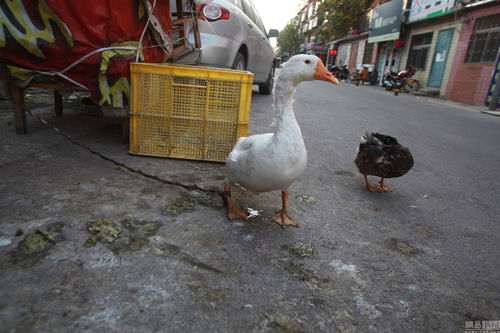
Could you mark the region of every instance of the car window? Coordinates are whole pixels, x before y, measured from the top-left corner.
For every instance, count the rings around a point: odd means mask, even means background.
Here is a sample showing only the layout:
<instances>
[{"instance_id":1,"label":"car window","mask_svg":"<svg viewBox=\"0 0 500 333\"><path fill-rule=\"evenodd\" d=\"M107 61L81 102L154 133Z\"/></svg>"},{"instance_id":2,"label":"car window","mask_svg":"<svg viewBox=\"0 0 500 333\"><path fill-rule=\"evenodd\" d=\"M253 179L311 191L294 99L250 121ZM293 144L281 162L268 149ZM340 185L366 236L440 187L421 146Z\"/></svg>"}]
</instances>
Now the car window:
<instances>
[{"instance_id":1,"label":"car window","mask_svg":"<svg viewBox=\"0 0 500 333\"><path fill-rule=\"evenodd\" d=\"M245 13L254 23L256 22L255 15L252 5L248 0L242 0L243 8L243 9Z\"/></svg>"},{"instance_id":2,"label":"car window","mask_svg":"<svg viewBox=\"0 0 500 333\"><path fill-rule=\"evenodd\" d=\"M263 24L259 16L257 11L251 2L252 1L246 0L242 0L244 12L255 24L262 32L264 34L266 34L264 25Z\"/></svg>"},{"instance_id":3,"label":"car window","mask_svg":"<svg viewBox=\"0 0 500 333\"><path fill-rule=\"evenodd\" d=\"M255 20L255 22L261 31L266 35L266 30L263 23L258 14L258 11L253 7L255 15L256 22Z\"/></svg>"}]
</instances>

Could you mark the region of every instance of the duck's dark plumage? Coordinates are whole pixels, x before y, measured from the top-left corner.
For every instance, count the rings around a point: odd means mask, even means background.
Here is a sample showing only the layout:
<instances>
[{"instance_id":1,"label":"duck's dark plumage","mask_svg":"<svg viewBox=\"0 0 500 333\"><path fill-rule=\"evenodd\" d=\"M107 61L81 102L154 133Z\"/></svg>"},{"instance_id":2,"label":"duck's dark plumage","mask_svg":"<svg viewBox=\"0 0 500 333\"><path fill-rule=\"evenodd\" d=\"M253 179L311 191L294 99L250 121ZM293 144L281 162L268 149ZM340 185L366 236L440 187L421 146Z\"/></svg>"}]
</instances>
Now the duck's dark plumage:
<instances>
[{"instance_id":1,"label":"duck's dark plumage","mask_svg":"<svg viewBox=\"0 0 500 333\"><path fill-rule=\"evenodd\" d=\"M377 133L367 133L362 139L357 155L355 159L355 163L362 174L377 176L383 178L392 178L401 176L407 173L413 167L414 161L410 151L405 147L400 145L396 138L390 136Z\"/></svg>"}]
</instances>

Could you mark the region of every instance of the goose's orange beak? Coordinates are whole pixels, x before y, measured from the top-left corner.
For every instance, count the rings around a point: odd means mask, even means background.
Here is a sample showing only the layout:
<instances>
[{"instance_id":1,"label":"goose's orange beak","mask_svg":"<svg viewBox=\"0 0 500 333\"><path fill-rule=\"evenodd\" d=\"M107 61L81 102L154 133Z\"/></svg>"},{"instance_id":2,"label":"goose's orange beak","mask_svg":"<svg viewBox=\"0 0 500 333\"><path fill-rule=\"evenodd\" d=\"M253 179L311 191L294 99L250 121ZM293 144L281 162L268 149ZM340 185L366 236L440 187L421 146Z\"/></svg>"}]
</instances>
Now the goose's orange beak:
<instances>
[{"instance_id":1,"label":"goose's orange beak","mask_svg":"<svg viewBox=\"0 0 500 333\"><path fill-rule=\"evenodd\" d=\"M314 79L319 80L321 80L334 83L335 84L339 84L339 83L338 79L333 76L326 68L321 60L318 60L314 75Z\"/></svg>"}]
</instances>

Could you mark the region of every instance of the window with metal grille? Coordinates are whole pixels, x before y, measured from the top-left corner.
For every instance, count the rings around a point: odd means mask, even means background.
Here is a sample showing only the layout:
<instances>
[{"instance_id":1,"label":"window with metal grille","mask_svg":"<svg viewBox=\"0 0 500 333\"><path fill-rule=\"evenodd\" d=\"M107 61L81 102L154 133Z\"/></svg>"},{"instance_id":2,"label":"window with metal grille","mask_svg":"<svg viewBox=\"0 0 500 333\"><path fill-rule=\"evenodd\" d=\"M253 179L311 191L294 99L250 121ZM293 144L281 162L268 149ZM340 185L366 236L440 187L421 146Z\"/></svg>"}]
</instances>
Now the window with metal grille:
<instances>
[{"instance_id":1,"label":"window with metal grille","mask_svg":"<svg viewBox=\"0 0 500 333\"><path fill-rule=\"evenodd\" d=\"M465 58L465 63L477 63L494 62L500 45L500 14L495 14L476 19L474 26L474 30L471 36Z\"/></svg>"},{"instance_id":2,"label":"window with metal grille","mask_svg":"<svg viewBox=\"0 0 500 333\"><path fill-rule=\"evenodd\" d=\"M369 43L367 42L365 46L363 58L363 64L370 64L371 62L374 45L374 43Z\"/></svg>"},{"instance_id":3,"label":"window with metal grille","mask_svg":"<svg viewBox=\"0 0 500 333\"><path fill-rule=\"evenodd\" d=\"M427 59L428 52L431 46L433 36L432 32L428 33L417 35L412 36L411 44L410 53L408 58L407 67L411 65L414 66L419 70L425 70Z\"/></svg>"}]
</instances>

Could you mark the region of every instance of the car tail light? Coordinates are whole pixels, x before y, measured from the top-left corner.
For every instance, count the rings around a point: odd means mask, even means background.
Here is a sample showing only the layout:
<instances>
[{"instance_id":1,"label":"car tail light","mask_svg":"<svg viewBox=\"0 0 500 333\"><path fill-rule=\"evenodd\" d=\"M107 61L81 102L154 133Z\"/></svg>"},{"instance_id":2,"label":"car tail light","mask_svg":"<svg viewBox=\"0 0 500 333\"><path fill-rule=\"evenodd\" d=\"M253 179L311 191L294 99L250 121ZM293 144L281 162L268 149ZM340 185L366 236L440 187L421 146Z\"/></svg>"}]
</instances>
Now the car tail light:
<instances>
[{"instance_id":1,"label":"car tail light","mask_svg":"<svg viewBox=\"0 0 500 333\"><path fill-rule=\"evenodd\" d=\"M223 19L225 20L229 19L230 15L230 14L228 10L222 7L212 4L203 4L197 6L198 18L199 19L210 21L215 21Z\"/></svg>"}]
</instances>

